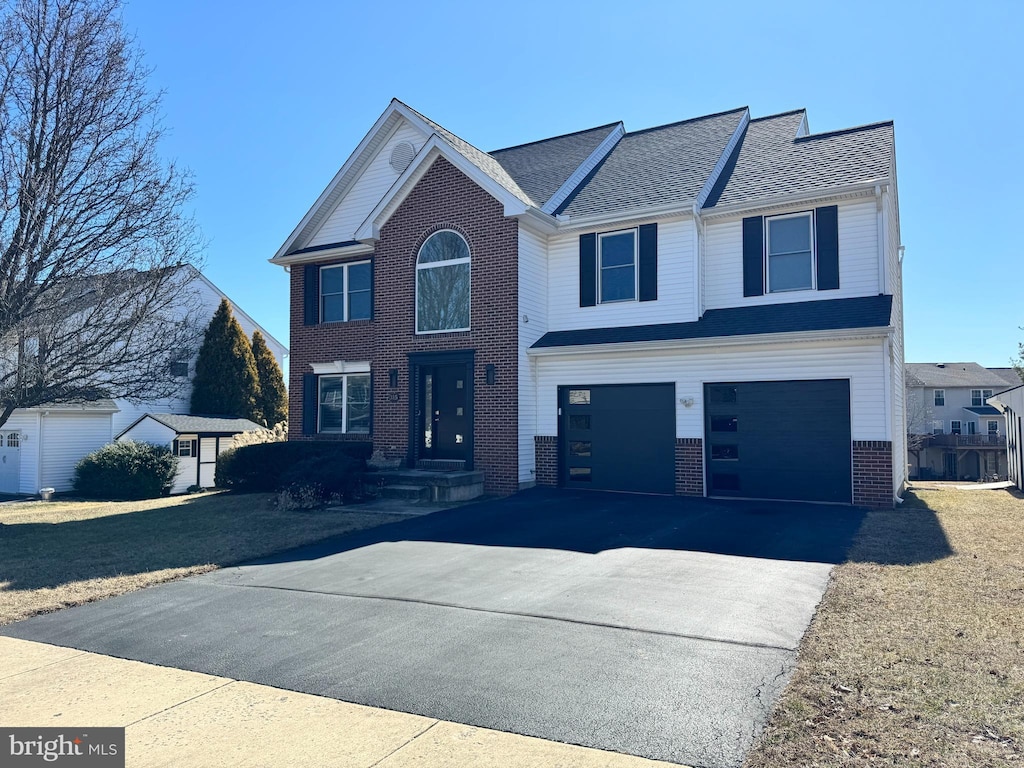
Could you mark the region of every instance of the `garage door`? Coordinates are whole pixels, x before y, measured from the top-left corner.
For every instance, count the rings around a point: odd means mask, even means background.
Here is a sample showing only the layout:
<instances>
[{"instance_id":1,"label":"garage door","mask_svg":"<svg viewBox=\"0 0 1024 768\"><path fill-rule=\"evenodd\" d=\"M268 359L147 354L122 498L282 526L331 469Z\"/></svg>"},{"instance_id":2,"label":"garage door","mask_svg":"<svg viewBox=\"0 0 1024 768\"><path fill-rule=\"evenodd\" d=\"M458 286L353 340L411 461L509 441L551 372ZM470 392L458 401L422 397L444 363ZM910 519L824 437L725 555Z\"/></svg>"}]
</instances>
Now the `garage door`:
<instances>
[{"instance_id":1,"label":"garage door","mask_svg":"<svg viewBox=\"0 0 1024 768\"><path fill-rule=\"evenodd\" d=\"M675 399L674 384L639 384L566 387L559 388L560 426L559 430L561 484L567 487L664 494L674 493Z\"/></svg>"},{"instance_id":2,"label":"garage door","mask_svg":"<svg viewBox=\"0 0 1024 768\"><path fill-rule=\"evenodd\" d=\"M849 382L845 380L719 383L705 385L705 411L707 486L709 495L754 498L851 503L851 443Z\"/></svg>"}]
</instances>

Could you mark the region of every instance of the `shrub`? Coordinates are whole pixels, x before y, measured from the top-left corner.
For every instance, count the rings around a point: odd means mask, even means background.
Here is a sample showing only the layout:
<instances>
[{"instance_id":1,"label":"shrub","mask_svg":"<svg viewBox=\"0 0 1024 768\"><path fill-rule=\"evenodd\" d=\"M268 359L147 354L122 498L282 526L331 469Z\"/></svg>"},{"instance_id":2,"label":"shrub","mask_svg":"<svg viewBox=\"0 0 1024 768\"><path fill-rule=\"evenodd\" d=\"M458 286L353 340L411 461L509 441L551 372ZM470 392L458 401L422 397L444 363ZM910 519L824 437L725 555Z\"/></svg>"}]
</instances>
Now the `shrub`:
<instances>
[{"instance_id":1,"label":"shrub","mask_svg":"<svg viewBox=\"0 0 1024 768\"><path fill-rule=\"evenodd\" d=\"M369 443L327 442L291 442L266 443L239 447L218 456L216 472L216 483L218 487L230 488L245 492L275 492L299 481L299 474L310 478L314 472L322 472L325 477L312 478L319 483L328 482L333 489L346 482L340 475L342 469L331 468L336 463L355 478L365 470L366 460L373 448ZM306 469L300 470L297 465L323 457L323 463L307 465Z\"/></svg>"},{"instance_id":2,"label":"shrub","mask_svg":"<svg viewBox=\"0 0 1024 768\"><path fill-rule=\"evenodd\" d=\"M345 454L335 453L326 453L308 457L298 462L282 474L279 481L281 489L302 489L306 495L318 495L320 503L334 499L351 501L358 496L365 463Z\"/></svg>"},{"instance_id":3,"label":"shrub","mask_svg":"<svg viewBox=\"0 0 1024 768\"><path fill-rule=\"evenodd\" d=\"M155 498L168 492L173 482L178 466L178 459L171 452L168 447L133 441L124 441L109 444L85 457L76 465L74 479L75 491L84 496L100 498L127 499Z\"/></svg>"}]
</instances>

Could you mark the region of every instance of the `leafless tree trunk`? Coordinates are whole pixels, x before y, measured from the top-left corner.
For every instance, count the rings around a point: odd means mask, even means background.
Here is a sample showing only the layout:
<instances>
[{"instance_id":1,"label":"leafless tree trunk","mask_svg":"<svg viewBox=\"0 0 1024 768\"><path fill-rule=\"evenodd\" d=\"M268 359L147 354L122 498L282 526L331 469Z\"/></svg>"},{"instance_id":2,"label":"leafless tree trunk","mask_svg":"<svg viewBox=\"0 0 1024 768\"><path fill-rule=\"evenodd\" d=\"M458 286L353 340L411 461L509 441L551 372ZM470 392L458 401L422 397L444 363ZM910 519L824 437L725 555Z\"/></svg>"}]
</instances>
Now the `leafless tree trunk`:
<instances>
[{"instance_id":1,"label":"leafless tree trunk","mask_svg":"<svg viewBox=\"0 0 1024 768\"><path fill-rule=\"evenodd\" d=\"M62 402L87 402L111 396L138 400L168 396L181 384L170 376L169 362L196 347L199 331L190 318L192 292L180 289L199 253L197 229L181 208L193 193L190 176L158 158L160 94L149 93L139 51L121 27L119 0L11 0L0 19L0 426L19 408Z\"/></svg>"}]
</instances>

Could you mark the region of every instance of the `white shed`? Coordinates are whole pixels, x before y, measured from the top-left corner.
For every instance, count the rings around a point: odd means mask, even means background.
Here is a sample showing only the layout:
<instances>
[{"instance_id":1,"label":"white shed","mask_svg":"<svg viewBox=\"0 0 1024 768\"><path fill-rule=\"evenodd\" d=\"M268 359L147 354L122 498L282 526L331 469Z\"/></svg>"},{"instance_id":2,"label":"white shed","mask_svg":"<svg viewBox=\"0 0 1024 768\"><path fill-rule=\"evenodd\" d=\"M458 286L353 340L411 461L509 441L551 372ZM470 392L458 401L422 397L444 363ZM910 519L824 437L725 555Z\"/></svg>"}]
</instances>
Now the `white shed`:
<instances>
[{"instance_id":1,"label":"white shed","mask_svg":"<svg viewBox=\"0 0 1024 768\"><path fill-rule=\"evenodd\" d=\"M117 435L116 440L144 442L170 447L179 460L178 472L171 489L171 494L184 493L191 487L215 488L215 475L217 458L221 453L234 447L234 437L241 433L263 430L261 426L248 419L147 413Z\"/></svg>"}]
</instances>

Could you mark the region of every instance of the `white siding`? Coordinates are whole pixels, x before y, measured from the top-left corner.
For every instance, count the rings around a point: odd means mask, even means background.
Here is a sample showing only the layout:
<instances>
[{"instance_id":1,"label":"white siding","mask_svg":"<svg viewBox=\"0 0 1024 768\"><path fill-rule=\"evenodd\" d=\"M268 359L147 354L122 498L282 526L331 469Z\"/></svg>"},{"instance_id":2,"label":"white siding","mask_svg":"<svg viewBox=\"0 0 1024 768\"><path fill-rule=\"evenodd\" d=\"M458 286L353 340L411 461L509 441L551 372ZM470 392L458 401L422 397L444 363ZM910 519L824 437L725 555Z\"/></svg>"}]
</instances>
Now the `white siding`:
<instances>
[{"instance_id":1,"label":"white siding","mask_svg":"<svg viewBox=\"0 0 1024 768\"><path fill-rule=\"evenodd\" d=\"M59 491L71 491L75 465L84 457L111 441L111 415L107 413L64 413L52 411L42 416L42 449L40 487L52 487Z\"/></svg>"},{"instance_id":2,"label":"white siding","mask_svg":"<svg viewBox=\"0 0 1024 768\"><path fill-rule=\"evenodd\" d=\"M197 485L197 457L179 457L179 461L178 470L170 491L171 494L185 493L191 487ZM198 441L198 436L195 434L176 435L178 440Z\"/></svg>"},{"instance_id":3,"label":"white siding","mask_svg":"<svg viewBox=\"0 0 1024 768\"><path fill-rule=\"evenodd\" d=\"M645 302L622 302L586 307L579 307L579 232L549 238L548 318L550 330L564 330L693 321L697 319L694 284L694 222L689 219L658 222L658 300ZM607 227L597 231L612 231L617 227Z\"/></svg>"},{"instance_id":4,"label":"white siding","mask_svg":"<svg viewBox=\"0 0 1024 768\"><path fill-rule=\"evenodd\" d=\"M144 419L118 440L150 443L156 445L170 447L175 435L174 430L151 419Z\"/></svg>"},{"instance_id":5,"label":"white siding","mask_svg":"<svg viewBox=\"0 0 1024 768\"><path fill-rule=\"evenodd\" d=\"M723 221L710 220L706 226L704 293L705 309L712 309L759 304L783 303L875 295L881 292L879 286L878 220L875 199L843 203L838 204L840 286L839 290L819 291L797 291L750 297L743 297L742 244L742 218ZM779 214L799 209L779 209Z\"/></svg>"},{"instance_id":6,"label":"white siding","mask_svg":"<svg viewBox=\"0 0 1024 768\"><path fill-rule=\"evenodd\" d=\"M418 129L403 121L400 126L368 165L363 173L348 191L314 236L309 240L308 247L351 240L356 229L384 196L400 175L390 166L390 155L395 144L404 141L410 142L418 153L426 138Z\"/></svg>"},{"instance_id":7,"label":"white siding","mask_svg":"<svg viewBox=\"0 0 1024 768\"><path fill-rule=\"evenodd\" d=\"M857 440L887 440L886 380L880 339L860 342L761 344L751 346L682 350L610 352L538 358L538 435L557 435L557 386L617 383L674 383L676 387L676 437L703 437L703 384L713 382L833 379L849 379L851 383L851 401L852 439ZM677 401L692 397L695 404L687 409ZM814 404L808 404L808 419L814 419Z\"/></svg>"},{"instance_id":8,"label":"white siding","mask_svg":"<svg viewBox=\"0 0 1024 768\"><path fill-rule=\"evenodd\" d=\"M886 256L888 271L886 291L893 295L892 323L894 327L891 352L892 366L891 376L894 471L894 487L899 493L907 477L907 409L905 399L903 302L902 289L902 266L899 259L900 238L897 199L894 188L884 193L883 207Z\"/></svg>"},{"instance_id":9,"label":"white siding","mask_svg":"<svg viewBox=\"0 0 1024 768\"><path fill-rule=\"evenodd\" d=\"M39 432L39 414L33 411L23 410L16 410L2 427L3 431L18 431L22 436L21 446L19 487L20 493L36 494L41 486L39 482L40 437Z\"/></svg>"},{"instance_id":10,"label":"white siding","mask_svg":"<svg viewBox=\"0 0 1024 768\"><path fill-rule=\"evenodd\" d=\"M519 483L535 482L535 460L534 437L537 432L537 409L535 380L536 364L527 354L527 349L547 331L548 299L548 267L546 243L541 237L526 230L520 225L518 251L519 318L518 323L518 425Z\"/></svg>"}]
</instances>

